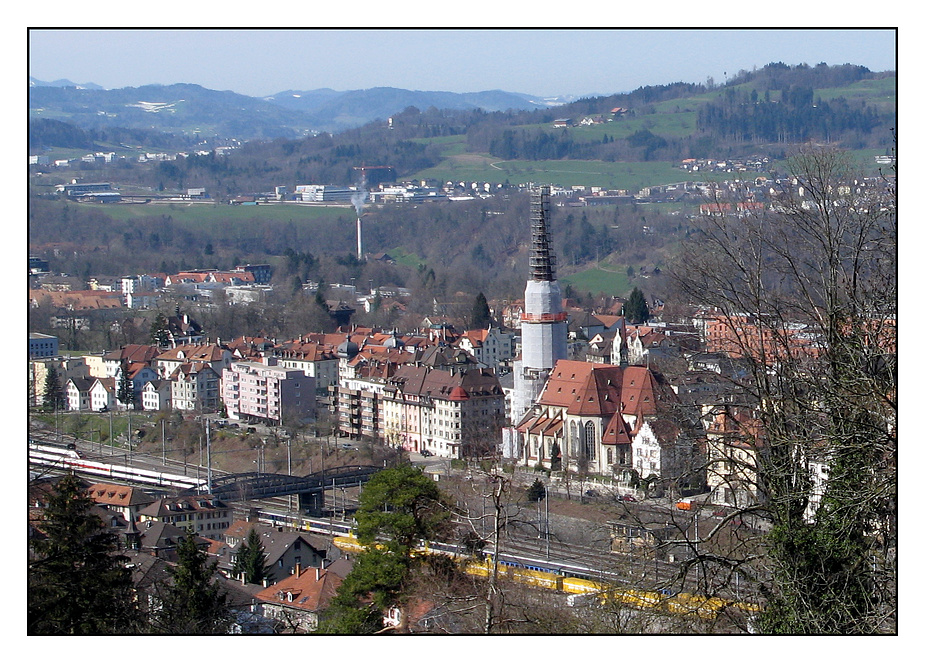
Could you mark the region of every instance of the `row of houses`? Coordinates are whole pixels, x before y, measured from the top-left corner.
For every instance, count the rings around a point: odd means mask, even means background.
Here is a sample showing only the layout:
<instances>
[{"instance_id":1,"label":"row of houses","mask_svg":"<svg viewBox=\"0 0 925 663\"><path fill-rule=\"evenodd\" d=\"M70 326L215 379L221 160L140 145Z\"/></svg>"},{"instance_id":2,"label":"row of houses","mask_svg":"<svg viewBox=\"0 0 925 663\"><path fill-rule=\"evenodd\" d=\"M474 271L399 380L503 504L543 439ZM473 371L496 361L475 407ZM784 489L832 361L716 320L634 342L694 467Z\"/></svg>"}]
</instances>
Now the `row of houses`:
<instances>
[{"instance_id":1,"label":"row of houses","mask_svg":"<svg viewBox=\"0 0 925 663\"><path fill-rule=\"evenodd\" d=\"M124 373L132 385L135 409L226 413L230 420L275 424L316 418L320 407L328 408L339 435L375 440L409 451L449 458L476 457L498 451L517 464L554 470L565 469L615 477L627 487L651 478L668 485L682 478L689 483L699 467L702 481L711 439L721 439L715 413L730 403L745 404L741 381L744 372L739 355L729 344L730 333L749 343L761 338L752 332L749 319L702 312L689 325L627 325L622 316L573 314L569 322L569 359L558 361L534 406L518 421L510 421L512 382L507 366L519 350L515 332L493 328L457 333L447 321L433 316L418 332L402 334L359 328L333 334L309 334L279 343L267 338L243 337L222 343L183 344L170 349L132 344L101 356L33 361L35 385L45 382L40 369L54 364L64 378L67 409L97 411L124 407L117 397ZM687 370L668 379L654 367L670 361L685 361ZM800 337L815 342L808 329L793 327ZM41 389L35 389L34 403L41 403ZM505 435L513 427L520 435Z\"/></svg>"}]
</instances>

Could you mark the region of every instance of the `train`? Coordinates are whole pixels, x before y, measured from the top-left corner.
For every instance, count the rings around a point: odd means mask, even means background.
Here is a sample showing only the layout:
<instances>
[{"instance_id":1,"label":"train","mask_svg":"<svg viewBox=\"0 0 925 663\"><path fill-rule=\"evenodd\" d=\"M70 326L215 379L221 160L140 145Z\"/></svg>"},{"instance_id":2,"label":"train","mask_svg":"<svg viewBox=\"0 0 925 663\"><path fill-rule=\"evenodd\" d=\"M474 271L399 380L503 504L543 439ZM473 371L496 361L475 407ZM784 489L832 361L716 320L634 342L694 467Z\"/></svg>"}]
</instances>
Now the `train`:
<instances>
[{"instance_id":1,"label":"train","mask_svg":"<svg viewBox=\"0 0 925 663\"><path fill-rule=\"evenodd\" d=\"M653 591L617 587L603 580L593 578L594 570L588 569L544 566L542 561L524 558L516 559L509 556L498 556L498 577L522 584L568 594L568 605L595 604L604 606L617 604L640 609L664 611L669 613L696 617L709 620L716 619L723 611L738 610L754 614L760 608L756 604L669 590ZM483 560L467 560L465 570L469 574L487 578L493 573L492 553L488 553ZM448 554L459 557L458 547L448 544L426 543L417 549L417 554ZM347 552L361 552L366 549L352 536L334 536L334 545Z\"/></svg>"},{"instance_id":2,"label":"train","mask_svg":"<svg viewBox=\"0 0 925 663\"><path fill-rule=\"evenodd\" d=\"M95 461L86 458L75 448L42 443L30 440L29 445L29 463L46 467L77 472L116 481L123 481L167 488L206 490L207 480L164 472Z\"/></svg>"}]
</instances>

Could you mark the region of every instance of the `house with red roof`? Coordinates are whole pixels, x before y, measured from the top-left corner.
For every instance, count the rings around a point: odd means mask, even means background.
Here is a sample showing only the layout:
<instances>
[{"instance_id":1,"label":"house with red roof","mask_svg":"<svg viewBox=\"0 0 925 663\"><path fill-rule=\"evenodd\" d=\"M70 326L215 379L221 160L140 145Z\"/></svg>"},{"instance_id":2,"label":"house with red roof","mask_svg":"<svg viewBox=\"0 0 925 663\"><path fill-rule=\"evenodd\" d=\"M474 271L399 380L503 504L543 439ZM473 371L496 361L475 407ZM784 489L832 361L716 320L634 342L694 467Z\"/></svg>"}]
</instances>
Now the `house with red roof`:
<instances>
[{"instance_id":1,"label":"house with red roof","mask_svg":"<svg viewBox=\"0 0 925 663\"><path fill-rule=\"evenodd\" d=\"M321 612L327 608L343 581L342 577L328 569L317 567L302 567L297 565L290 576L257 593L256 598L261 603L264 616L276 620L278 633L308 633L317 630Z\"/></svg>"},{"instance_id":2,"label":"house with red roof","mask_svg":"<svg viewBox=\"0 0 925 663\"><path fill-rule=\"evenodd\" d=\"M93 483L87 490L87 494L95 503L105 506L111 510L118 511L127 520L137 520L140 509L154 502L155 498L141 489L127 485L103 483Z\"/></svg>"}]
</instances>

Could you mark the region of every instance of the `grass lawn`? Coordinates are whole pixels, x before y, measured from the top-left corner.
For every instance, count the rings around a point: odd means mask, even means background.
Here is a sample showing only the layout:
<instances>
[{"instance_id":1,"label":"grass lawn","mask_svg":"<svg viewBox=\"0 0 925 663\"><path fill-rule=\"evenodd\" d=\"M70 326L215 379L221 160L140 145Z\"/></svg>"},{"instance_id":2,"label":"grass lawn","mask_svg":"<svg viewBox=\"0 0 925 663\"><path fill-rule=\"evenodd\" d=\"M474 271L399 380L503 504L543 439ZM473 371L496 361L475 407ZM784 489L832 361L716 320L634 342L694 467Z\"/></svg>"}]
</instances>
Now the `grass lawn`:
<instances>
[{"instance_id":1,"label":"grass lawn","mask_svg":"<svg viewBox=\"0 0 925 663\"><path fill-rule=\"evenodd\" d=\"M559 280L570 285L579 293L591 292L592 296L602 292L608 295L619 296L628 296L632 290L632 286L624 270L619 272L616 267L606 269L599 267L595 267L566 276L560 276Z\"/></svg>"}]
</instances>

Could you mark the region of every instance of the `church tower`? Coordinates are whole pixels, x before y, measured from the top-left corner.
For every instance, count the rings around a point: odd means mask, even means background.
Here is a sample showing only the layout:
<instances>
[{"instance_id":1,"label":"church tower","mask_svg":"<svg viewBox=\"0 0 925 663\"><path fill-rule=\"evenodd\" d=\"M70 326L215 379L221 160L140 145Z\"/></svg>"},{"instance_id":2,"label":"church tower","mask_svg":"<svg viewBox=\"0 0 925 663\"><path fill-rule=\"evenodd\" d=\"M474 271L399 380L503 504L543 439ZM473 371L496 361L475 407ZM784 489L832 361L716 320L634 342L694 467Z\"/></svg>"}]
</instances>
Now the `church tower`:
<instances>
[{"instance_id":1,"label":"church tower","mask_svg":"<svg viewBox=\"0 0 925 663\"><path fill-rule=\"evenodd\" d=\"M521 356L514 365L514 390L511 415L512 424L516 425L539 397L548 376L558 360L567 358L567 314L562 309L562 297L555 273L556 262L551 243L551 233L548 226L550 189L547 185L533 191L531 203L531 242L530 263L531 277L526 286L524 311L521 318Z\"/></svg>"}]
</instances>

